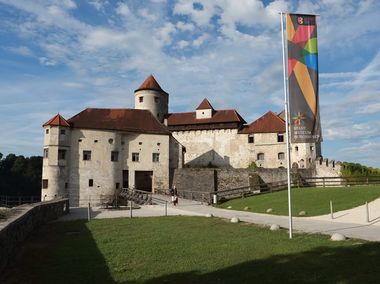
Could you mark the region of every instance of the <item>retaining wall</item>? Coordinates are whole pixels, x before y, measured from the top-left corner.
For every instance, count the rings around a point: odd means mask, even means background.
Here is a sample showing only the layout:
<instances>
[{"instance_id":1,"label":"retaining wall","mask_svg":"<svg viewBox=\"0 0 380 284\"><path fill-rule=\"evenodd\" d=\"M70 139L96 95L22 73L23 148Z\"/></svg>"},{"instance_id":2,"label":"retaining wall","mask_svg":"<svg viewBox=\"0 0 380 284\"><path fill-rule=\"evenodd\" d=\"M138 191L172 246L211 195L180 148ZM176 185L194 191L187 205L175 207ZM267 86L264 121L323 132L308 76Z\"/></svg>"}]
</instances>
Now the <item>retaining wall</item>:
<instances>
[{"instance_id":1,"label":"retaining wall","mask_svg":"<svg viewBox=\"0 0 380 284\"><path fill-rule=\"evenodd\" d=\"M33 204L27 204L12 208L9 212L11 216L6 220L0 223L0 274L17 252L19 248L31 232L43 224L56 219L69 212L69 199L56 199L56 200L41 202Z\"/></svg>"},{"instance_id":2,"label":"retaining wall","mask_svg":"<svg viewBox=\"0 0 380 284\"><path fill-rule=\"evenodd\" d=\"M246 187L250 186L250 177L257 177L264 183L272 183L287 180L287 170L279 168L275 169L266 169L262 168L252 169L222 169L200 168L183 168L174 170L174 175L173 182L179 191L187 191L210 192L242 187ZM292 174L307 177L313 176L312 170L308 169L292 169Z\"/></svg>"}]
</instances>

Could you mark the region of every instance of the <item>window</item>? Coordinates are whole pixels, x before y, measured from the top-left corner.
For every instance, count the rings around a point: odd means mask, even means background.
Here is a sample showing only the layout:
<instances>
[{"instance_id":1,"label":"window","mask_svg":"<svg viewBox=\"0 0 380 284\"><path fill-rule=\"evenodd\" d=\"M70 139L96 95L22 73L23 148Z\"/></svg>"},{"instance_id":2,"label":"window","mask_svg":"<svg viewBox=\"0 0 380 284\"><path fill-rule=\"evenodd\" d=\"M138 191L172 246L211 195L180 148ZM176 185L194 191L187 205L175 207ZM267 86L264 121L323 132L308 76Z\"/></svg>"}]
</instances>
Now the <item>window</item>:
<instances>
[{"instance_id":1,"label":"window","mask_svg":"<svg viewBox=\"0 0 380 284\"><path fill-rule=\"evenodd\" d=\"M91 160L91 151L85 150L83 152L83 160Z\"/></svg>"},{"instance_id":2,"label":"window","mask_svg":"<svg viewBox=\"0 0 380 284\"><path fill-rule=\"evenodd\" d=\"M45 132L47 134L49 134L49 129L46 129Z\"/></svg>"},{"instance_id":3,"label":"window","mask_svg":"<svg viewBox=\"0 0 380 284\"><path fill-rule=\"evenodd\" d=\"M119 189L120 185L120 183L118 181L115 185L116 189Z\"/></svg>"},{"instance_id":4,"label":"window","mask_svg":"<svg viewBox=\"0 0 380 284\"><path fill-rule=\"evenodd\" d=\"M111 154L111 161L115 162L118 161L118 153L119 155L118 151L112 151Z\"/></svg>"},{"instance_id":5,"label":"window","mask_svg":"<svg viewBox=\"0 0 380 284\"><path fill-rule=\"evenodd\" d=\"M280 133L282 134L278 134L277 137L277 142L284 142L284 134Z\"/></svg>"},{"instance_id":6,"label":"window","mask_svg":"<svg viewBox=\"0 0 380 284\"><path fill-rule=\"evenodd\" d=\"M298 151L298 146L295 146L295 151Z\"/></svg>"},{"instance_id":7,"label":"window","mask_svg":"<svg viewBox=\"0 0 380 284\"><path fill-rule=\"evenodd\" d=\"M66 181L65 185L65 189L69 188L68 187L68 183Z\"/></svg>"},{"instance_id":8,"label":"window","mask_svg":"<svg viewBox=\"0 0 380 284\"><path fill-rule=\"evenodd\" d=\"M257 156L257 160L264 160L264 153L258 153Z\"/></svg>"},{"instance_id":9,"label":"window","mask_svg":"<svg viewBox=\"0 0 380 284\"><path fill-rule=\"evenodd\" d=\"M160 98L158 97L154 97L154 99L155 103L159 103L160 102Z\"/></svg>"},{"instance_id":10,"label":"window","mask_svg":"<svg viewBox=\"0 0 380 284\"><path fill-rule=\"evenodd\" d=\"M132 153L132 161L135 162L139 162L139 153L134 153L136 152Z\"/></svg>"},{"instance_id":11,"label":"window","mask_svg":"<svg viewBox=\"0 0 380 284\"><path fill-rule=\"evenodd\" d=\"M66 152L67 151L63 149L59 149L58 152L58 160L65 160Z\"/></svg>"},{"instance_id":12,"label":"window","mask_svg":"<svg viewBox=\"0 0 380 284\"><path fill-rule=\"evenodd\" d=\"M65 135L66 134L65 129L61 129L60 132L61 135Z\"/></svg>"},{"instance_id":13,"label":"window","mask_svg":"<svg viewBox=\"0 0 380 284\"><path fill-rule=\"evenodd\" d=\"M159 155L161 154L157 153L152 153L152 161L155 162L159 162Z\"/></svg>"},{"instance_id":14,"label":"window","mask_svg":"<svg viewBox=\"0 0 380 284\"><path fill-rule=\"evenodd\" d=\"M310 151L314 151L314 147L312 146L310 146Z\"/></svg>"},{"instance_id":15,"label":"window","mask_svg":"<svg viewBox=\"0 0 380 284\"><path fill-rule=\"evenodd\" d=\"M253 135L249 135L248 138L248 143L254 143L254 136Z\"/></svg>"},{"instance_id":16,"label":"window","mask_svg":"<svg viewBox=\"0 0 380 284\"><path fill-rule=\"evenodd\" d=\"M279 154L278 152L278 160L284 160L285 158L285 153L284 152L280 152Z\"/></svg>"},{"instance_id":17,"label":"window","mask_svg":"<svg viewBox=\"0 0 380 284\"><path fill-rule=\"evenodd\" d=\"M42 182L42 187L43 189L47 189L48 187L48 179L43 179Z\"/></svg>"},{"instance_id":18,"label":"window","mask_svg":"<svg viewBox=\"0 0 380 284\"><path fill-rule=\"evenodd\" d=\"M142 103L143 101L143 96L139 97L139 102Z\"/></svg>"},{"instance_id":19,"label":"window","mask_svg":"<svg viewBox=\"0 0 380 284\"><path fill-rule=\"evenodd\" d=\"M48 158L48 154L49 150L48 148L44 148L43 152L43 156L44 158Z\"/></svg>"},{"instance_id":20,"label":"window","mask_svg":"<svg viewBox=\"0 0 380 284\"><path fill-rule=\"evenodd\" d=\"M89 187L93 187L93 179L89 179L89 184L88 185Z\"/></svg>"}]
</instances>

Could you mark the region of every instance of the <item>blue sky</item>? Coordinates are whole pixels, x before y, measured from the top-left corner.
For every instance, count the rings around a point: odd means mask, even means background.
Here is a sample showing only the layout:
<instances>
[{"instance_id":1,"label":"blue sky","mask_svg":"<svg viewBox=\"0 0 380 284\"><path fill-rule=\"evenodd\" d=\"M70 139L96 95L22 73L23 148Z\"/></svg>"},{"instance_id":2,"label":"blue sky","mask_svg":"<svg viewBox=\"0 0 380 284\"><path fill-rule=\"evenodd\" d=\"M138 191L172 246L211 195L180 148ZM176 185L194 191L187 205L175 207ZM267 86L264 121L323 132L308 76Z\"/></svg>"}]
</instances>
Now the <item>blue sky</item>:
<instances>
[{"instance_id":1,"label":"blue sky","mask_svg":"<svg viewBox=\"0 0 380 284\"><path fill-rule=\"evenodd\" d=\"M1 122L0 141L0 152L4 154L13 153L29 156L42 154L42 124L58 112L68 119L87 107L107 107L114 108L133 107L133 92L151 72L170 95L170 112L193 111L206 96L216 109L235 108L249 123L270 110L278 112L283 109L283 98L280 20L278 12L283 11L320 14L318 21L321 119L324 140L322 150L324 157L336 160L358 162L366 165L380 167L380 44L380 1L351 1L343 0L299 1L217 0L209 1L169 0L133 1L84 1L68 0L46 1L0 0L0 118Z\"/></svg>"}]
</instances>

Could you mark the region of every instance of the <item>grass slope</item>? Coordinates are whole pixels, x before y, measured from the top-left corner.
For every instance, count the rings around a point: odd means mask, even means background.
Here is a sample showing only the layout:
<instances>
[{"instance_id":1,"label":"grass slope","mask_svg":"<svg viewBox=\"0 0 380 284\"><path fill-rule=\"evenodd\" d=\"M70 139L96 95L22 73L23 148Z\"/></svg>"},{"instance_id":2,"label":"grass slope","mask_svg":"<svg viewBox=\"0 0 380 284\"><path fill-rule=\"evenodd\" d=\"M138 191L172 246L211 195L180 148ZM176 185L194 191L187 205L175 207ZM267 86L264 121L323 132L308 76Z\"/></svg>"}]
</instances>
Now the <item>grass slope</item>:
<instances>
[{"instance_id":1,"label":"grass slope","mask_svg":"<svg viewBox=\"0 0 380 284\"><path fill-rule=\"evenodd\" d=\"M17 283L176 283L265 283L269 282L294 283L361 283L376 282L380 277L380 267L375 264L380 262L380 244L355 241L335 242L328 240L328 236L303 234L296 234L293 240L289 240L286 230L273 232L268 229L248 224L233 224L221 219L197 217L160 217L156 218L114 219L94 220L88 223L83 221L50 223L34 235L26 245L24 251L8 270L2 284Z\"/></svg>"},{"instance_id":2,"label":"grass slope","mask_svg":"<svg viewBox=\"0 0 380 284\"><path fill-rule=\"evenodd\" d=\"M301 211L306 211L306 216L316 216L330 213L330 200L333 200L333 207L335 212L352 208L362 205L367 201L369 202L380 197L380 186L357 186L353 187L331 188L296 188L292 189L292 208L295 216ZM288 203L287 190L278 192L265 194L251 197L232 200L226 202L218 205L221 208L226 208L231 206L233 210L244 210L245 207L249 207L248 211L260 213L265 213L268 208L272 208L273 210L272 214L281 215L288 215Z\"/></svg>"}]
</instances>

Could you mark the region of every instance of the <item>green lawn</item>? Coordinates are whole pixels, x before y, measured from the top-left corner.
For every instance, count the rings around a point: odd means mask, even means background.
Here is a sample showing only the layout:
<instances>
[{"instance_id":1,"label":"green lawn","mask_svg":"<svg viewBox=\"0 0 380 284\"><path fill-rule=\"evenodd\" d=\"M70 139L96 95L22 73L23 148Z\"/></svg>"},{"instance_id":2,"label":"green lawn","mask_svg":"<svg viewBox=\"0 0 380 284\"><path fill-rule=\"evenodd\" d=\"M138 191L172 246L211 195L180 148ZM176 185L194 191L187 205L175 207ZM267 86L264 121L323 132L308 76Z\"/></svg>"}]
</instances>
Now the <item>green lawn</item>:
<instances>
[{"instance_id":1,"label":"green lawn","mask_svg":"<svg viewBox=\"0 0 380 284\"><path fill-rule=\"evenodd\" d=\"M292 189L292 205L293 215L297 216L300 211L306 211L306 216L316 216L330 213L330 200L332 200L334 212L352 208L362 205L367 201L369 202L380 197L380 186L352 186L354 187L330 188L296 188ZM245 206L249 208L247 211L262 213L266 213L266 209L273 208L272 214L283 215L288 215L288 203L287 190L278 192L265 194L250 197L231 200L217 206L221 208L226 208L230 206L232 210L244 210Z\"/></svg>"},{"instance_id":2,"label":"green lawn","mask_svg":"<svg viewBox=\"0 0 380 284\"><path fill-rule=\"evenodd\" d=\"M45 226L31 237L13 265L7 270L1 284L18 283L92 283L255 283L363 283L376 282L380 277L380 243L371 243L355 240L340 242L330 241L327 235L296 234L292 240L288 239L287 231L282 230L273 232L266 228L244 223L232 224L225 220L201 217L158 217L156 218L112 219L94 220L88 223L84 221L66 222L56 222Z\"/></svg>"}]
</instances>

